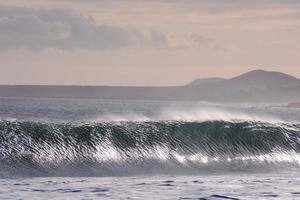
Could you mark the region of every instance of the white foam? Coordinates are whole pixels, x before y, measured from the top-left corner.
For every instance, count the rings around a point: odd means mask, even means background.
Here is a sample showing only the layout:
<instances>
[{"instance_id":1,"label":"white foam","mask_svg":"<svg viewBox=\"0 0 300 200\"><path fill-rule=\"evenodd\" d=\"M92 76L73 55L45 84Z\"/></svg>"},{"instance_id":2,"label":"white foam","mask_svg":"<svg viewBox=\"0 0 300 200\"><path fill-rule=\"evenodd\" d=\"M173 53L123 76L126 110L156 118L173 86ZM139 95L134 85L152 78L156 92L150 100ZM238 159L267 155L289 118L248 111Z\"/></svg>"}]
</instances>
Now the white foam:
<instances>
[{"instance_id":1,"label":"white foam","mask_svg":"<svg viewBox=\"0 0 300 200\"><path fill-rule=\"evenodd\" d=\"M108 114L101 116L100 115L97 119L91 120L88 121L91 122L101 122L105 121L114 122L131 121L140 122L151 121L155 120L144 115L135 113L129 113L127 114Z\"/></svg>"},{"instance_id":2,"label":"white foam","mask_svg":"<svg viewBox=\"0 0 300 200\"><path fill-rule=\"evenodd\" d=\"M182 121L191 122L198 121L196 122L213 121L229 121L227 122L244 121L262 122L273 123L287 123L287 121L275 116L270 115L272 114L252 113L248 112L245 110L240 110L217 107L216 108L210 107L195 107L191 108L167 108L162 110L156 115L150 117L145 115L136 113L118 114L114 114L104 115L97 118L93 120L89 120L89 122L101 122L105 121L112 122L133 121L135 122L158 121Z\"/></svg>"},{"instance_id":3,"label":"white foam","mask_svg":"<svg viewBox=\"0 0 300 200\"><path fill-rule=\"evenodd\" d=\"M274 123L284 123L285 121L276 117L270 115L264 114L252 114L245 112L247 111L235 110L230 110L221 108L203 107L194 107L196 108L180 109L169 109L163 110L161 114L160 115L160 119L163 120L189 121L256 121Z\"/></svg>"}]
</instances>

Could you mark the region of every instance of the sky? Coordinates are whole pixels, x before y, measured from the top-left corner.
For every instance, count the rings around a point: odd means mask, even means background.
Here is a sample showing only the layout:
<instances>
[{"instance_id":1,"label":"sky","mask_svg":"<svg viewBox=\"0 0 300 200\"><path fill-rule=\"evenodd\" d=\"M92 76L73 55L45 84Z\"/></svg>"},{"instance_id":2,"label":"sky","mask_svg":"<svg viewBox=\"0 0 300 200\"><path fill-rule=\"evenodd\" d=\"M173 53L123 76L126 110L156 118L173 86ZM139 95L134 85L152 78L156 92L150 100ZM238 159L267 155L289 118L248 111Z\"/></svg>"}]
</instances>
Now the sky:
<instances>
[{"instance_id":1,"label":"sky","mask_svg":"<svg viewBox=\"0 0 300 200\"><path fill-rule=\"evenodd\" d=\"M300 77L300 0L294 0L117 0L0 0L0 84L10 85L23 84L54 85L111 85L134 86L163 86L184 85L197 78L220 77L229 78L251 70L260 69L275 71L279 71Z\"/></svg>"}]
</instances>

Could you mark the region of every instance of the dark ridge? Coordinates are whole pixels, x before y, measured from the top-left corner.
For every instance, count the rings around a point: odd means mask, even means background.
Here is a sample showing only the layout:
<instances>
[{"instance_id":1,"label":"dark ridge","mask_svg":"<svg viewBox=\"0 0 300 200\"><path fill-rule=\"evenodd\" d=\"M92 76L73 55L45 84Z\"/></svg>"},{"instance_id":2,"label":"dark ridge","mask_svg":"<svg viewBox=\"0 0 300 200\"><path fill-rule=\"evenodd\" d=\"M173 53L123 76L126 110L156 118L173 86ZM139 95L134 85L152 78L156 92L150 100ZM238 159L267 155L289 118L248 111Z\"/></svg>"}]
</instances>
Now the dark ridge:
<instances>
[{"instance_id":1,"label":"dark ridge","mask_svg":"<svg viewBox=\"0 0 300 200\"><path fill-rule=\"evenodd\" d=\"M300 85L300 79L297 78L280 72L271 71L259 70L254 70L235 77L229 80L231 82L238 83L236 84L254 85L275 86L289 86Z\"/></svg>"},{"instance_id":2,"label":"dark ridge","mask_svg":"<svg viewBox=\"0 0 300 200\"><path fill-rule=\"evenodd\" d=\"M209 78L197 79L186 85L189 86L196 86L208 84L214 83L218 83L222 81L224 81L227 79L216 77L211 77L213 78Z\"/></svg>"},{"instance_id":3,"label":"dark ridge","mask_svg":"<svg viewBox=\"0 0 300 200\"><path fill-rule=\"evenodd\" d=\"M254 70L230 79L222 79L218 78L206 79L199 79L186 86L154 87L138 87L116 86L44 86L22 85L10 86L4 85L0 86L0 97L31 98L86 98L109 99L142 100L166 100L189 101L231 102L256 102L279 103L297 102L300 98L300 80L292 76L278 72L270 72L262 70Z\"/></svg>"}]
</instances>

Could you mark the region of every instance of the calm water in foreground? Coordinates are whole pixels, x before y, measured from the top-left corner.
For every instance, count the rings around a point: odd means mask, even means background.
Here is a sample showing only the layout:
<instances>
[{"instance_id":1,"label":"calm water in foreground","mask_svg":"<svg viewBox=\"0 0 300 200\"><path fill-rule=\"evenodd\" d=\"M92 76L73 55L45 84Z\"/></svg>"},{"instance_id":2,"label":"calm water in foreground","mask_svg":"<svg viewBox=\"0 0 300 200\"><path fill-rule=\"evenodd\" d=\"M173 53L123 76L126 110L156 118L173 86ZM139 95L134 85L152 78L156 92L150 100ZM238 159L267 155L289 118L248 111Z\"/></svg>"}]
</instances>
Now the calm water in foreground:
<instances>
[{"instance_id":1,"label":"calm water in foreground","mask_svg":"<svg viewBox=\"0 0 300 200\"><path fill-rule=\"evenodd\" d=\"M172 176L148 176L126 177L114 177L96 178L92 177L68 178L62 178L58 177L52 178L47 177L41 178L1 179L0 184L0 195L1 199L92 199L202 199L225 199L229 197L240 199L300 199L300 181L299 174L225 174L223 175L191 176L174 175Z\"/></svg>"}]
</instances>

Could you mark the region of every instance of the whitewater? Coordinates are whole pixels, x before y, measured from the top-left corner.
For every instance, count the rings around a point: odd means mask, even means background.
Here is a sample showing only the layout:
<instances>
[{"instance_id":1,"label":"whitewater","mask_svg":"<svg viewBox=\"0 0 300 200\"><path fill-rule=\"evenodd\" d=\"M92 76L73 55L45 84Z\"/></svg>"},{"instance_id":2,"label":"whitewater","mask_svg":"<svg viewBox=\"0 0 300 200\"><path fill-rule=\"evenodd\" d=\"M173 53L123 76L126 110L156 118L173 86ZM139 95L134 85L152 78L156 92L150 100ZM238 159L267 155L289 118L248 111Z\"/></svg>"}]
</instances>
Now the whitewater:
<instances>
[{"instance_id":1,"label":"whitewater","mask_svg":"<svg viewBox=\"0 0 300 200\"><path fill-rule=\"evenodd\" d=\"M257 104L216 104L204 102L142 101L79 99L60 99L0 98L0 199L43 199L47 198L64 199L66 193L72 199L153 199L203 199L300 199L300 110L296 108L289 108L278 105Z\"/></svg>"}]
</instances>

